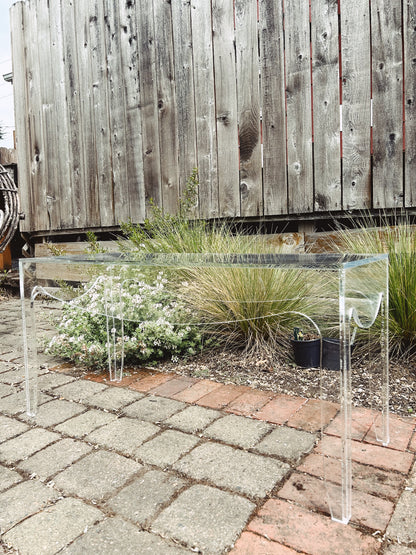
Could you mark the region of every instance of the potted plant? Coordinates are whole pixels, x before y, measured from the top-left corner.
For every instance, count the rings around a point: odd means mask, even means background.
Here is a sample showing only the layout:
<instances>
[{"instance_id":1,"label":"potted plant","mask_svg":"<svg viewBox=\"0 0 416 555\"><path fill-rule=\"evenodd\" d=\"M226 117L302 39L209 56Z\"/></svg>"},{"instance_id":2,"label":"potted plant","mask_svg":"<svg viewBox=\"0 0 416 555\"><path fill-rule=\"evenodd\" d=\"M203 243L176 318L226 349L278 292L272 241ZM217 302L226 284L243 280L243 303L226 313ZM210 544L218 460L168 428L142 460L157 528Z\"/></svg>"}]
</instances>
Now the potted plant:
<instances>
[{"instance_id":1,"label":"potted plant","mask_svg":"<svg viewBox=\"0 0 416 555\"><path fill-rule=\"evenodd\" d=\"M340 370L340 343L339 339L334 338L330 337L324 337L322 345L322 367L331 370Z\"/></svg>"},{"instance_id":2,"label":"potted plant","mask_svg":"<svg viewBox=\"0 0 416 555\"><path fill-rule=\"evenodd\" d=\"M321 341L320 337L317 337L310 334L304 334L302 330L298 327L295 327L293 331L293 337L291 340L295 362L298 366L306 368L320 368L321 350Z\"/></svg>"}]
</instances>

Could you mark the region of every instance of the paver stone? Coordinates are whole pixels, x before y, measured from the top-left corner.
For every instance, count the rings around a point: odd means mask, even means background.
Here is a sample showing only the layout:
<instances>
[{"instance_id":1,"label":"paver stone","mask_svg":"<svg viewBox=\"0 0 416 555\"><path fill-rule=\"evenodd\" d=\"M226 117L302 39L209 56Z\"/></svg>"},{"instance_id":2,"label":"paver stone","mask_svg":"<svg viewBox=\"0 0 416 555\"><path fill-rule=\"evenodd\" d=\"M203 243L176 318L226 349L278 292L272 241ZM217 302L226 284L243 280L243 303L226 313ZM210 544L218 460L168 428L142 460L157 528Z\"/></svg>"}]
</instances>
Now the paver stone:
<instances>
[{"instance_id":1,"label":"paver stone","mask_svg":"<svg viewBox=\"0 0 416 555\"><path fill-rule=\"evenodd\" d=\"M405 490L402 494L396 507L386 532L387 537L403 543L409 543L416 542L416 491Z\"/></svg>"},{"instance_id":2,"label":"paver stone","mask_svg":"<svg viewBox=\"0 0 416 555\"><path fill-rule=\"evenodd\" d=\"M308 432L294 429L286 426L279 426L264 438L255 448L258 451L265 454L275 455L289 461L294 462L298 461L301 457L312 449L316 441L317 436Z\"/></svg>"},{"instance_id":3,"label":"paver stone","mask_svg":"<svg viewBox=\"0 0 416 555\"><path fill-rule=\"evenodd\" d=\"M124 409L124 414L128 416L155 423L163 421L182 409L186 407L185 403L158 396L149 395L130 405Z\"/></svg>"},{"instance_id":4,"label":"paver stone","mask_svg":"<svg viewBox=\"0 0 416 555\"><path fill-rule=\"evenodd\" d=\"M380 545L375 538L363 534L354 528L332 521L329 517L314 513L290 503L276 499L269 499L249 524L248 530L290 547L298 551L312 555L346 555L345 546L347 546L351 555L361 553L368 555L376 555L380 549Z\"/></svg>"},{"instance_id":5,"label":"paver stone","mask_svg":"<svg viewBox=\"0 0 416 555\"><path fill-rule=\"evenodd\" d=\"M4 540L15 548L22 555L38 555L42 553L56 553L77 537L87 528L105 516L97 509L88 505L77 499L67 498L58 501L55 505L49 507L27 519L5 534Z\"/></svg>"},{"instance_id":6,"label":"paver stone","mask_svg":"<svg viewBox=\"0 0 416 555\"><path fill-rule=\"evenodd\" d=\"M0 466L0 491L7 489L11 486L23 480L20 474L1 465Z\"/></svg>"},{"instance_id":7,"label":"paver stone","mask_svg":"<svg viewBox=\"0 0 416 555\"><path fill-rule=\"evenodd\" d=\"M88 455L65 470L57 475L54 480L56 487L68 493L94 501L101 500L123 485L126 481L139 471L143 467L138 463L114 453L103 451L97 451Z\"/></svg>"},{"instance_id":8,"label":"paver stone","mask_svg":"<svg viewBox=\"0 0 416 555\"><path fill-rule=\"evenodd\" d=\"M64 400L53 400L40 406L35 417L28 416L27 414L21 415L20 418L28 422L44 427L48 427L56 425L85 411L85 407L76 403L71 402Z\"/></svg>"},{"instance_id":9,"label":"paver stone","mask_svg":"<svg viewBox=\"0 0 416 555\"><path fill-rule=\"evenodd\" d=\"M197 480L208 480L215 485L228 488L240 493L255 497L263 497L276 486L279 481L283 479L290 470L290 466L285 463L258 455L246 452L226 446L213 443L206 443L195 448L187 455L174 464L175 469Z\"/></svg>"},{"instance_id":10,"label":"paver stone","mask_svg":"<svg viewBox=\"0 0 416 555\"><path fill-rule=\"evenodd\" d=\"M38 476L40 480L45 481L53 475L62 470L72 463L92 450L92 447L85 443L68 438L66 438L50 446L43 449L27 459L19 463L18 468L32 474Z\"/></svg>"},{"instance_id":11,"label":"paver stone","mask_svg":"<svg viewBox=\"0 0 416 555\"><path fill-rule=\"evenodd\" d=\"M136 456L145 463L163 467L170 465L177 461L182 455L190 450L200 441L197 437L179 431L169 430L148 441L136 450Z\"/></svg>"},{"instance_id":12,"label":"paver stone","mask_svg":"<svg viewBox=\"0 0 416 555\"><path fill-rule=\"evenodd\" d=\"M86 402L89 405L108 410L118 410L140 399L143 395L128 389L116 387L108 387L108 388L90 397Z\"/></svg>"},{"instance_id":13,"label":"paver stone","mask_svg":"<svg viewBox=\"0 0 416 555\"><path fill-rule=\"evenodd\" d=\"M58 493L52 489L34 480L30 480L19 483L1 494L0 495L0 534L4 533L22 520L35 513L58 497Z\"/></svg>"},{"instance_id":14,"label":"paver stone","mask_svg":"<svg viewBox=\"0 0 416 555\"><path fill-rule=\"evenodd\" d=\"M138 447L145 441L160 431L160 427L148 422L141 422L135 419L125 417L117 419L87 435L86 440L120 452L127 455L133 456L136 452Z\"/></svg>"},{"instance_id":15,"label":"paver stone","mask_svg":"<svg viewBox=\"0 0 416 555\"><path fill-rule=\"evenodd\" d=\"M54 394L66 399L80 402L87 401L95 394L106 389L106 385L85 380L78 380L73 382L66 384L54 389Z\"/></svg>"},{"instance_id":16,"label":"paver stone","mask_svg":"<svg viewBox=\"0 0 416 555\"><path fill-rule=\"evenodd\" d=\"M89 527L85 534L77 539L68 547L64 549L61 553L67 555L84 555L88 554L117 555L184 555L190 552L177 546L170 545L159 537L145 531L141 531L132 524L117 517L113 517L99 523L92 527Z\"/></svg>"},{"instance_id":17,"label":"paver stone","mask_svg":"<svg viewBox=\"0 0 416 555\"><path fill-rule=\"evenodd\" d=\"M56 426L55 429L60 432L77 438L81 438L94 430L115 420L117 417L116 415L93 409L90 410L72 418Z\"/></svg>"},{"instance_id":18,"label":"paver stone","mask_svg":"<svg viewBox=\"0 0 416 555\"><path fill-rule=\"evenodd\" d=\"M42 391L53 392L55 388L68 383L72 382L76 380L76 378L72 376L55 372L50 371L38 377L38 390Z\"/></svg>"},{"instance_id":19,"label":"paver stone","mask_svg":"<svg viewBox=\"0 0 416 555\"><path fill-rule=\"evenodd\" d=\"M28 430L29 426L14 419L4 416L0 415L0 443L1 443Z\"/></svg>"},{"instance_id":20,"label":"paver stone","mask_svg":"<svg viewBox=\"0 0 416 555\"><path fill-rule=\"evenodd\" d=\"M30 456L43 448L61 438L59 434L45 430L41 428L32 428L20 435L5 442L0 445L0 461L11 463L15 463Z\"/></svg>"},{"instance_id":21,"label":"paver stone","mask_svg":"<svg viewBox=\"0 0 416 555\"><path fill-rule=\"evenodd\" d=\"M341 487L337 485L329 483L324 484L320 479L295 472L279 491L279 497L289 500L322 513L331 514L331 508L335 516L339 515L340 511L342 495ZM392 502L363 492L358 490L354 490L352 498L352 512L351 521L374 530L384 531L386 528L392 514L394 506Z\"/></svg>"},{"instance_id":22,"label":"paver stone","mask_svg":"<svg viewBox=\"0 0 416 555\"><path fill-rule=\"evenodd\" d=\"M222 412L198 406L189 406L184 410L172 416L163 422L165 424L189 433L197 433L205 428L215 420L222 416Z\"/></svg>"},{"instance_id":23,"label":"paver stone","mask_svg":"<svg viewBox=\"0 0 416 555\"><path fill-rule=\"evenodd\" d=\"M203 553L218 554L222 553L233 544L241 532L255 506L248 500L232 494L205 485L196 485L181 493L179 497L160 514L153 524L151 529L165 537L174 539L184 543L191 548L198 549Z\"/></svg>"},{"instance_id":24,"label":"paver stone","mask_svg":"<svg viewBox=\"0 0 416 555\"><path fill-rule=\"evenodd\" d=\"M222 441L229 444L236 445L243 448L250 448L257 444L262 439L264 435L272 429L272 426L262 421L250 419L242 416L232 415L228 415L212 423L203 433L204 436Z\"/></svg>"},{"instance_id":25,"label":"paver stone","mask_svg":"<svg viewBox=\"0 0 416 555\"><path fill-rule=\"evenodd\" d=\"M107 502L107 506L116 513L142 526L155 515L158 510L171 499L174 494L183 488L186 484L185 480L172 474L156 470L150 470L143 475L137 478L131 483L124 488Z\"/></svg>"}]
</instances>

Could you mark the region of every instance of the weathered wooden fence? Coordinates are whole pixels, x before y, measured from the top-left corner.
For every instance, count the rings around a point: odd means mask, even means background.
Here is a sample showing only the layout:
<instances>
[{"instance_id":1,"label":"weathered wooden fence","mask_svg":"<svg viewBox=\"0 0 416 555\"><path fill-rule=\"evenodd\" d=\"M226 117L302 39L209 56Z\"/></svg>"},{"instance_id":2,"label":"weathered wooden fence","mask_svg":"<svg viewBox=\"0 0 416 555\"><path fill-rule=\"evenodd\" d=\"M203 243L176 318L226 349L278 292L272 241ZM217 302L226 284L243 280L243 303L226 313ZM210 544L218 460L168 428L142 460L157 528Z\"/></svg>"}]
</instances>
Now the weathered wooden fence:
<instances>
[{"instance_id":1,"label":"weathered wooden fence","mask_svg":"<svg viewBox=\"0 0 416 555\"><path fill-rule=\"evenodd\" d=\"M147 215L150 198L168 213L176 210L180 194L194 166L199 170L200 185L195 217L280 217L297 213L311 219L319 214L344 210L416 206L416 5L412 0L206 0L26 0L11 7L13 65L21 202L26 218L21 226L23 231L36 232L90 228L107 229L129 219L140 223Z\"/></svg>"}]
</instances>

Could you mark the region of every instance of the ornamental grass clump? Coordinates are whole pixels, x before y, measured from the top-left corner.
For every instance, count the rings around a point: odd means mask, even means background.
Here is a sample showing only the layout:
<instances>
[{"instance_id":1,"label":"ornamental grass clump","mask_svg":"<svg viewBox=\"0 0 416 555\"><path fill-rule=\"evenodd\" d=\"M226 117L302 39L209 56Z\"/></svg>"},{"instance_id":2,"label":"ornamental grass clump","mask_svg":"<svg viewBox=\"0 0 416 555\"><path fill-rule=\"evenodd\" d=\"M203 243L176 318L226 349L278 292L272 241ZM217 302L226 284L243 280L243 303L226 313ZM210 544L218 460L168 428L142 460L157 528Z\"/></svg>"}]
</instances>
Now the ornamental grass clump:
<instances>
[{"instance_id":1,"label":"ornamental grass clump","mask_svg":"<svg viewBox=\"0 0 416 555\"><path fill-rule=\"evenodd\" d=\"M391 224L385 216L379 227L377 223L371 216L365 216L360 226L353 229L344 229L340 235L341 243L337 248L341 250L356 253L387 253L389 257L389 320L390 348L392 356L403 355L414 353L416 346L416 227L411 224L408 216L400 213L395 215Z\"/></svg>"},{"instance_id":2,"label":"ornamental grass clump","mask_svg":"<svg viewBox=\"0 0 416 555\"><path fill-rule=\"evenodd\" d=\"M188 325L192 322L192 313L169 291L167 281L161 271L153 283L147 283L144 275L137 275L133 277L122 269L117 276L103 275L92 282L85 285L79 296L63 306L63 315L57 327L58 332L50 341L47 347L47 352L89 367L105 367L108 360L109 349L113 350L114 345L118 358L124 356L125 363L135 364L155 361L168 358L175 360L179 357L195 355L201 348L201 334L198 327Z\"/></svg>"},{"instance_id":3,"label":"ornamental grass clump","mask_svg":"<svg viewBox=\"0 0 416 555\"><path fill-rule=\"evenodd\" d=\"M290 334L294 323L302 319L301 314L317 317L323 307L317 294L318 287L309 274L300 270L243 268L207 268L189 275L189 286L187 290L187 303L198 316L205 325L203 329L206 334L215 336L216 340L231 348L242 349L251 354L279 352L283 358L287 355Z\"/></svg>"}]
</instances>

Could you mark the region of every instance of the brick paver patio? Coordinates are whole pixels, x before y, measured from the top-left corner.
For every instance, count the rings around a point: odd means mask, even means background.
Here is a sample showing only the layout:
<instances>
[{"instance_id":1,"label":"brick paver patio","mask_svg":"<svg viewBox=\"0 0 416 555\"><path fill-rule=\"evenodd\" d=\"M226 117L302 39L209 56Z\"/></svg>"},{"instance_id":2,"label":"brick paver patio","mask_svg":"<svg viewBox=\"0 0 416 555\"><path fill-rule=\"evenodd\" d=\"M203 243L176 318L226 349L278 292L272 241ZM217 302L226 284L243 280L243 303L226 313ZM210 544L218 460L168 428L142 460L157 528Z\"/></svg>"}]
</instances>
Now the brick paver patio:
<instances>
[{"instance_id":1,"label":"brick paver patio","mask_svg":"<svg viewBox=\"0 0 416 555\"><path fill-rule=\"evenodd\" d=\"M42 392L37 421L26 417L19 329L15 322L8 328L7 343L0 344L0 552L38 555L60 553L203 554L264 555L304 553L313 555L336 554L374 554L407 555L416 554L416 418L391 417L391 444L386 448L377 443L371 425L379 415L359 408L353 410L353 517L347 526L330 519L325 493L340 484L338 405L329 402L324 406L325 434L320 437L321 411L317 401L145 370L126 376L122 383L115 385L93 374L78 378L70 375L70 367L44 368L38 382ZM18 315L19 302L7 301L7 310ZM322 454L326 457L327 486L322 480Z\"/></svg>"}]
</instances>

